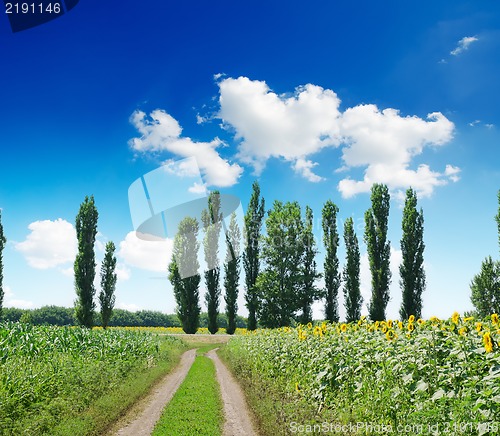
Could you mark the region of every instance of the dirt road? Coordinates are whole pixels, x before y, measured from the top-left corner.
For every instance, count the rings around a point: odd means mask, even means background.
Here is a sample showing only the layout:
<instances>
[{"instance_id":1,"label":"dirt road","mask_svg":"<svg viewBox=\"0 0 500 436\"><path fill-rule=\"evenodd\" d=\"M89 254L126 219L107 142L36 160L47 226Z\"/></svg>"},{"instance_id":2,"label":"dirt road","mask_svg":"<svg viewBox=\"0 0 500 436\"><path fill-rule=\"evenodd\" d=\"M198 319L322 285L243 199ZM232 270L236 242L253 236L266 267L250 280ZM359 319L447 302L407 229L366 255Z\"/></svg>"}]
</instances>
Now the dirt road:
<instances>
[{"instance_id":1,"label":"dirt road","mask_svg":"<svg viewBox=\"0 0 500 436\"><path fill-rule=\"evenodd\" d=\"M160 382L148 396L135 407L131 411L117 426L111 433L115 436L149 436L152 431L164 408L172 398L187 374L196 356L196 350L192 349L184 353L178 366ZM213 360L216 368L217 379L220 386L225 418L223 436L256 436L250 413L242 391L235 379L216 354L215 349L206 354ZM183 335L186 342L207 343L215 343L226 342L229 338L224 335L207 335L207 337L200 337L203 335ZM191 339L186 336L193 336Z\"/></svg>"}]
</instances>

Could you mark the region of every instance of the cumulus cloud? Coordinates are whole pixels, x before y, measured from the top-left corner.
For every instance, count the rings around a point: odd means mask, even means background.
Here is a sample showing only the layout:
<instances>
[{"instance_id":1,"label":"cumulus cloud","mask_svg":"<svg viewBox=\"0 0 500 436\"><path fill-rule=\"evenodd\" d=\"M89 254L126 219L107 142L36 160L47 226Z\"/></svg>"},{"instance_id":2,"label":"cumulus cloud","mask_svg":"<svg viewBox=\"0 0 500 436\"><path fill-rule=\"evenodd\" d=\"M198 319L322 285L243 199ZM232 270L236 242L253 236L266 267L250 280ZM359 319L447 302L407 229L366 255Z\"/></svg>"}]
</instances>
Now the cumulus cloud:
<instances>
[{"instance_id":1,"label":"cumulus cloud","mask_svg":"<svg viewBox=\"0 0 500 436\"><path fill-rule=\"evenodd\" d=\"M181 157L196 157L198 164L204 175L208 184L213 186L226 187L234 185L244 170L236 163L231 163L220 156L217 149L225 145L220 139L216 138L209 142L197 142L188 137L182 137L182 128L174 118L163 110L157 109L150 113L149 119L143 111L135 111L131 116L130 121L142 136L138 138L132 138L129 142L130 147L139 152L169 152Z\"/></svg>"},{"instance_id":2,"label":"cumulus cloud","mask_svg":"<svg viewBox=\"0 0 500 436\"><path fill-rule=\"evenodd\" d=\"M127 234L124 240L120 242L119 246L118 255L124 262L127 266L131 266L150 271L161 272L166 273L171 259L173 247L173 242L171 239L163 240L145 240L137 237L136 232L132 231Z\"/></svg>"},{"instance_id":3,"label":"cumulus cloud","mask_svg":"<svg viewBox=\"0 0 500 436\"><path fill-rule=\"evenodd\" d=\"M3 307L13 307L23 309L30 309L34 307L34 303L30 301L26 300L18 299L14 298L15 296L12 290L9 286L3 286L4 294L4 298Z\"/></svg>"},{"instance_id":4,"label":"cumulus cloud","mask_svg":"<svg viewBox=\"0 0 500 436\"><path fill-rule=\"evenodd\" d=\"M130 279L131 275L131 271L125 264L121 263L117 263L115 270L115 272L117 276L117 280L120 281L126 281Z\"/></svg>"},{"instance_id":5,"label":"cumulus cloud","mask_svg":"<svg viewBox=\"0 0 500 436\"><path fill-rule=\"evenodd\" d=\"M338 188L344 198L348 198L362 192L368 192L373 183L383 183L388 185L390 189L397 190L411 185L422 197L431 195L435 187L448 183L450 174L432 171L427 164L420 164L416 170L410 169L410 165L412 158L422 153L425 146L440 146L450 141L453 136L454 124L440 113L432 113L427 116L427 120L414 116L403 117L396 109L386 109L381 111L374 105L359 105L344 112L341 122L341 130L344 136L344 146L342 152L342 159L347 167L366 167L363 181L357 181L346 178L339 182Z\"/></svg>"},{"instance_id":6,"label":"cumulus cloud","mask_svg":"<svg viewBox=\"0 0 500 436\"><path fill-rule=\"evenodd\" d=\"M23 242L19 242L14 244L15 249L23 254L30 266L37 269L46 269L56 267L74 261L77 253L77 242L76 231L72 224L60 218L54 221L46 220L33 222L27 227L31 232Z\"/></svg>"},{"instance_id":7,"label":"cumulus cloud","mask_svg":"<svg viewBox=\"0 0 500 436\"><path fill-rule=\"evenodd\" d=\"M236 79L228 78L219 82L220 94L219 102L220 106L219 116L225 125L234 132L236 139L240 140L238 158L243 162L253 166L257 175L262 171L267 160L272 157L285 159L300 167L305 161L305 156L315 153L325 147L338 144L339 134L338 119L340 115L339 108L340 101L335 92L310 84L297 88L292 95L279 95L271 91L264 81L253 81L245 77L240 77ZM306 178L311 176L310 171L305 171Z\"/></svg>"},{"instance_id":8,"label":"cumulus cloud","mask_svg":"<svg viewBox=\"0 0 500 436\"><path fill-rule=\"evenodd\" d=\"M465 37L459 40L458 43L457 47L450 52L451 55L456 56L460 55L463 52L469 49L469 46L473 43L479 40L476 36L471 36L473 37Z\"/></svg>"},{"instance_id":9,"label":"cumulus cloud","mask_svg":"<svg viewBox=\"0 0 500 436\"><path fill-rule=\"evenodd\" d=\"M207 189L205 184L202 184L195 182L194 183L188 190L189 192L195 194L203 194L207 192Z\"/></svg>"},{"instance_id":10,"label":"cumulus cloud","mask_svg":"<svg viewBox=\"0 0 500 436\"><path fill-rule=\"evenodd\" d=\"M141 308L137 305L132 303L128 304L120 301L117 301L115 305L115 308L125 310L132 312L135 312L141 310Z\"/></svg>"},{"instance_id":11,"label":"cumulus cloud","mask_svg":"<svg viewBox=\"0 0 500 436\"><path fill-rule=\"evenodd\" d=\"M289 161L293 170L311 182L324 180L312 170L319 164L308 158L326 147L340 147L342 151L342 166L334 172L347 172L354 167L363 167L365 172L362 180L353 180L347 175L337 186L344 198L369 191L373 183L386 183L394 193L411 185L422 196L430 196L435 188L456 180L455 174L432 170L428 164L422 164L415 168L410 167L412 159L423 153L425 147L443 146L453 138L454 124L439 112L430 113L426 119L415 116L404 116L396 109L380 109L374 104L364 104L349 108L343 112L339 111L340 100L335 92L310 84L297 88L292 95L279 95L272 91L265 82L241 77L236 79L226 78L218 83L220 90L220 107L219 116L228 130L232 131L239 142L238 159L253 166L257 174L261 172L269 158L279 158Z\"/></svg>"}]
</instances>

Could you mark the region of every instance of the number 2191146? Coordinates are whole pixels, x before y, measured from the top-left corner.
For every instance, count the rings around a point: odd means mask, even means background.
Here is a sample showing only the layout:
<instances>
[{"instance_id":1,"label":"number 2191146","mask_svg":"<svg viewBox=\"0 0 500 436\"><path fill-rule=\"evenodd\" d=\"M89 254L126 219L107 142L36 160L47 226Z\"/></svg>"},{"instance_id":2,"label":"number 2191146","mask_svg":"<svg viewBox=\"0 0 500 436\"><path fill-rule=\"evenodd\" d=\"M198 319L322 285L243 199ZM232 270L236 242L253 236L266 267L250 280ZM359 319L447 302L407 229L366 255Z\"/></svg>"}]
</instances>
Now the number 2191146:
<instances>
[{"instance_id":1,"label":"number 2191146","mask_svg":"<svg viewBox=\"0 0 500 436\"><path fill-rule=\"evenodd\" d=\"M42 14L46 13L51 14L58 14L62 12L61 3L28 3L13 2L11 3L6 3L6 14Z\"/></svg>"}]
</instances>

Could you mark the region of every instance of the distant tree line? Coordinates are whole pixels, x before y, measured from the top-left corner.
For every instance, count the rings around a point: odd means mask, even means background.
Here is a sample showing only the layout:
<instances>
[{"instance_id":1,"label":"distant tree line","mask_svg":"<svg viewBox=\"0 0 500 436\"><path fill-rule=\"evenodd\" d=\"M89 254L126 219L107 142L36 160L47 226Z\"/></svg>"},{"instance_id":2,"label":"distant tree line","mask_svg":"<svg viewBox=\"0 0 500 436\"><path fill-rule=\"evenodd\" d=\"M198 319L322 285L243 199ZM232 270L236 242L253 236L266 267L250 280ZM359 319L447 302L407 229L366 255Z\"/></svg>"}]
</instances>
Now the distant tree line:
<instances>
[{"instance_id":1,"label":"distant tree line","mask_svg":"<svg viewBox=\"0 0 500 436\"><path fill-rule=\"evenodd\" d=\"M2 320L15 322L19 321L28 322L37 325L75 326L79 324L75 316L74 309L58 306L50 305L35 309L4 308ZM122 327L126 326L139 327L181 327L182 325L176 314L166 314L161 312L145 310L133 312L121 309L114 309L112 318L107 325L113 327ZM208 314L204 311L199 318L199 327L208 328ZM227 328L228 322L226 315L222 313L218 315L218 323L221 328ZM235 322L237 328L246 328L246 319L237 315ZM93 317L95 326L102 326L100 313L94 312Z\"/></svg>"},{"instance_id":2,"label":"distant tree line","mask_svg":"<svg viewBox=\"0 0 500 436\"><path fill-rule=\"evenodd\" d=\"M253 330L259 326L271 328L312 321L312 306L315 301L323 300L325 320L339 322L338 295L342 286L347 322L359 319L363 301L360 290L360 258L359 245L352 218L348 218L344 224L343 237L346 249L345 267L340 270L337 252L340 242L337 226L338 207L331 199L325 203L322 212L323 244L326 250L322 274L315 260L318 250L313 231L313 210L306 205L304 215L298 202L283 202L276 200L267 212L259 184L254 182L248 207L244 219L242 260L245 277L245 299L248 312L248 329ZM368 307L370 318L375 321L385 319L391 280L390 260L391 244L387 238L390 198L388 186L374 183L371 190L371 206L365 213L364 241L367 247L371 276L372 295ZM422 316L422 294L425 289L425 272L423 266L423 254L425 246L423 239L423 210L417 210L417 194L411 187L406 193L405 207L403 211L401 249L403 258L399 269L401 278L400 283L403 298L400 313L402 319ZM186 333L195 331L200 311L199 300L200 273L195 273L185 278L180 272L189 266L198 272L198 221L192 217L186 217L180 224L174 243L173 257L169 270L177 305L177 312ZM213 321L217 319L220 292L219 285L220 269L218 261L218 245L212 242L218 240L221 221L219 194L216 190L209 196L207 209L202 216L205 259L209 269L205 274L206 298L210 332L215 333L218 327ZM227 303L229 291L236 302L240 254L236 253L237 262L229 273L226 267L224 283ZM240 232L234 222L231 239L239 238ZM226 311L229 318L236 308L227 304ZM318 288L318 280L324 277L324 288ZM237 245L227 245L227 257L231 248ZM264 224L266 230L265 234L260 233Z\"/></svg>"}]
</instances>

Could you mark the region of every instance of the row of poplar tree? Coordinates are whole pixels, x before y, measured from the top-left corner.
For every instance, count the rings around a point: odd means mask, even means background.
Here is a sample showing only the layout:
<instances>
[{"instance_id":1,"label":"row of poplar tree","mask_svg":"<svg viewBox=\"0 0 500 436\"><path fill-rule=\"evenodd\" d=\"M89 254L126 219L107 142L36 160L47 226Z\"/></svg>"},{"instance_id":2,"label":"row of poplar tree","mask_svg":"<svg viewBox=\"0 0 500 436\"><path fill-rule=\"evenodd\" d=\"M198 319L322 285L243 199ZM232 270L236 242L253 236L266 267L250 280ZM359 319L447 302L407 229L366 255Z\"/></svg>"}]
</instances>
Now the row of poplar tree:
<instances>
[{"instance_id":1,"label":"row of poplar tree","mask_svg":"<svg viewBox=\"0 0 500 436\"><path fill-rule=\"evenodd\" d=\"M78 297L75 301L74 312L75 318L78 324L85 327L91 328L94 323L94 314L96 307L94 299L96 292L94 282L96 265L94 248L97 232L98 213L93 196L87 197L80 206L75 222L78 245L78 250L74 264L74 270L75 290ZM100 276L101 291L98 296L102 327L107 328L115 303L115 290L117 278L115 270L116 266L115 247L114 242L108 241L105 247L105 255L101 265ZM3 250L7 241L4 234L0 211L0 320L2 317L2 313L4 293L3 288Z\"/></svg>"},{"instance_id":2,"label":"row of poplar tree","mask_svg":"<svg viewBox=\"0 0 500 436\"><path fill-rule=\"evenodd\" d=\"M258 182L254 182L252 193L244 219L244 228L240 230L233 212L226 235L226 257L224 267L224 296L228 321L228 333L234 333L241 258L245 275L245 299L248 312L248 330L255 330L258 325L271 328L312 321L312 303L322 299L325 303L325 319L336 323L339 319L338 296L342 283L347 322L360 319L363 300L360 291L360 258L359 245L352 218L345 220L343 235L346 251L346 263L341 272L337 253L340 238L337 229L337 215L340 209L329 199L324 205L322 211L323 244L326 251L322 274L318 272L316 257L318 250L313 233L313 210L306 205L304 217L298 202L274 202L265 219L266 234L261 234L265 213L265 204ZM371 191L371 208L366 211L364 241L367 247L372 281L372 295L368 306L370 319L383 321L389 298L389 286L391 282L390 259L390 243L387 237L390 197L387 185L373 184ZM195 333L198 326L200 310L199 299L200 273L187 276L186 270L197 271L199 267L197 257L199 224L195 218L187 217L181 221L174 242L172 262L169 266L169 278L173 286L177 307L177 313L186 333ZM400 316L406 320L411 314L420 317L422 308L422 293L425 288L425 273L423 267L423 211L417 209L417 197L414 190L408 188L403 214L401 247L403 260L399 268L401 279L400 284L403 295ZM208 269L204 272L205 296L211 333L218 332L217 317L221 295L221 268L218 262L218 240L222 220L219 191L209 194L208 208L201 216L205 259ZM318 288L317 281L324 277L324 288ZM243 244L239 243L243 232Z\"/></svg>"}]
</instances>

